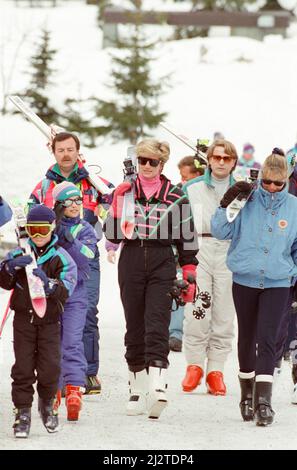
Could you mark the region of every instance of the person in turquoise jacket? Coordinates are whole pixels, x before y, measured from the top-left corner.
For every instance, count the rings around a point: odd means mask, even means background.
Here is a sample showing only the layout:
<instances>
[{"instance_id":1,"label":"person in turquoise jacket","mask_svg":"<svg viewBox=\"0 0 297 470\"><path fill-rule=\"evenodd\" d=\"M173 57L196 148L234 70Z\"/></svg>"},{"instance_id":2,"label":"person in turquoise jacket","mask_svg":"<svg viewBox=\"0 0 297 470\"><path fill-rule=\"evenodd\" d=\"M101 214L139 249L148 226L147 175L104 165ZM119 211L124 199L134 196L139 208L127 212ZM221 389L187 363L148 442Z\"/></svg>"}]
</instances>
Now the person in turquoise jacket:
<instances>
[{"instance_id":1,"label":"person in turquoise jacket","mask_svg":"<svg viewBox=\"0 0 297 470\"><path fill-rule=\"evenodd\" d=\"M271 405L272 386L278 330L286 311L292 283L297 274L297 199L287 192L287 162L281 149L274 149L271 155L265 160L259 184L248 201L235 220L229 224L226 215L226 208L241 191L249 193L252 189L248 182L238 182L226 192L212 219L211 226L212 235L221 240L232 240L227 257L227 265L233 273L233 296L238 322L238 340L239 378L241 389L241 399L240 406L242 417L246 422L256 417L256 425L265 426L272 423L274 414Z\"/></svg>"}]
</instances>

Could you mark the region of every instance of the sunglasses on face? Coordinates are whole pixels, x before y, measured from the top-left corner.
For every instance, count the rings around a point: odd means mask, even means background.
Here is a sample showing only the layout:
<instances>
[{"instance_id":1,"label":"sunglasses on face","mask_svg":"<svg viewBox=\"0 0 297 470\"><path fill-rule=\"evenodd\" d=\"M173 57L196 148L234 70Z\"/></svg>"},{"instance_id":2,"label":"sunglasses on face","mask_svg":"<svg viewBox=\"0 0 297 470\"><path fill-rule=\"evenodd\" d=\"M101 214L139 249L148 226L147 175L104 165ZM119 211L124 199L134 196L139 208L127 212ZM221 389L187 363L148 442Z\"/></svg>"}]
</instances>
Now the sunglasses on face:
<instances>
[{"instance_id":1,"label":"sunglasses on face","mask_svg":"<svg viewBox=\"0 0 297 470\"><path fill-rule=\"evenodd\" d=\"M82 205L83 201L83 199L82 198L79 198L75 199L65 199L67 200L63 201L62 206L67 208L68 207L69 207L74 203L78 206Z\"/></svg>"},{"instance_id":2,"label":"sunglasses on face","mask_svg":"<svg viewBox=\"0 0 297 470\"><path fill-rule=\"evenodd\" d=\"M214 155L211 157L215 160L213 161L220 162L222 159L224 162L225 163L230 163L233 159L234 161L234 158L230 156L222 156Z\"/></svg>"},{"instance_id":3,"label":"sunglasses on face","mask_svg":"<svg viewBox=\"0 0 297 470\"><path fill-rule=\"evenodd\" d=\"M55 224L43 223L45 224L39 223L35 224L27 224L25 225L25 229L28 235L32 238L38 237L45 238L54 230Z\"/></svg>"},{"instance_id":4,"label":"sunglasses on face","mask_svg":"<svg viewBox=\"0 0 297 470\"><path fill-rule=\"evenodd\" d=\"M139 156L137 159L139 164L145 166L147 163L148 162L151 167L157 167L159 165L160 161L161 160L157 160L149 158Z\"/></svg>"},{"instance_id":5,"label":"sunglasses on face","mask_svg":"<svg viewBox=\"0 0 297 470\"><path fill-rule=\"evenodd\" d=\"M285 185L287 183L283 181L276 181L268 179L262 179L262 183L266 185L271 185L272 183L277 187L281 187Z\"/></svg>"}]
</instances>

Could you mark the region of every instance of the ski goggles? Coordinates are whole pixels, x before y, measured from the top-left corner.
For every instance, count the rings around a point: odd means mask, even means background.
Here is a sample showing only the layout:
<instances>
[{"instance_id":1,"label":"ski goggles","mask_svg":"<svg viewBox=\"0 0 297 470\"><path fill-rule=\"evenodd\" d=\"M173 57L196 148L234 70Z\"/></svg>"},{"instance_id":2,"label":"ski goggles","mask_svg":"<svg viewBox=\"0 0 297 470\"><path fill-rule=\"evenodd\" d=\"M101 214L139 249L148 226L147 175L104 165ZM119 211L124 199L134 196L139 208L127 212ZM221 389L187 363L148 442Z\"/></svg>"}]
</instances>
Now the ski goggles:
<instances>
[{"instance_id":1,"label":"ski goggles","mask_svg":"<svg viewBox=\"0 0 297 470\"><path fill-rule=\"evenodd\" d=\"M25 227L26 233L32 238L38 237L45 238L53 231L55 227L55 223L51 224L47 223L29 223L25 225Z\"/></svg>"},{"instance_id":2,"label":"ski goggles","mask_svg":"<svg viewBox=\"0 0 297 470\"><path fill-rule=\"evenodd\" d=\"M277 187L281 187L285 185L286 183L286 181L281 181L266 179L262 179L262 183L266 185L271 185L272 183Z\"/></svg>"},{"instance_id":3,"label":"ski goggles","mask_svg":"<svg viewBox=\"0 0 297 470\"><path fill-rule=\"evenodd\" d=\"M152 167L156 167L160 164L160 160L153 159L145 157L139 156L138 158L137 156L138 163L143 166L145 166L149 161L149 165Z\"/></svg>"},{"instance_id":4,"label":"ski goggles","mask_svg":"<svg viewBox=\"0 0 297 470\"><path fill-rule=\"evenodd\" d=\"M66 199L61 203L63 207L69 207L74 203L78 206L82 205L83 201L83 198L79 197L81 198L71 199Z\"/></svg>"}]
</instances>

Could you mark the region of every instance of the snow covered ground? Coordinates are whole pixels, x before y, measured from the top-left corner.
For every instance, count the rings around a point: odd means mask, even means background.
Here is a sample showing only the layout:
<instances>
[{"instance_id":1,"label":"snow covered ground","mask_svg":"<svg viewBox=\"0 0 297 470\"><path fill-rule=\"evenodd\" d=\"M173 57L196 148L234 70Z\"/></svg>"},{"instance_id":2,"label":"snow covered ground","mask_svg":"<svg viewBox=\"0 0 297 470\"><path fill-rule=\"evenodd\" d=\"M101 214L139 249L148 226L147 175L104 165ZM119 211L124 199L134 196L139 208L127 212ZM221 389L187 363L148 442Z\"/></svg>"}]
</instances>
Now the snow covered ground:
<instances>
[{"instance_id":1,"label":"snow covered ground","mask_svg":"<svg viewBox=\"0 0 297 470\"><path fill-rule=\"evenodd\" d=\"M117 283L116 267L106 263L104 250L101 246L102 264L102 283L100 305L101 357L100 376L104 386L100 397L85 397L80 422L76 424L66 422L65 406L61 406L61 430L58 435L49 435L42 426L35 408L30 439L26 441L15 441L12 436L13 415L10 394L10 369L13 362L11 318L7 324L0 346L0 449L292 449L296 448L297 407L290 404L291 381L289 365L285 363L280 381L275 390L273 403L276 413L275 424L269 429L258 428L252 423L243 423L240 417L236 351L230 356L225 373L228 393L226 397L207 396L204 384L191 394L183 394L180 385L186 365L183 353L170 353L169 386L170 403L159 421L150 421L145 417L125 417L124 406L128 396L127 372L123 354L124 321ZM258 159L262 162L275 145L288 149L297 139L296 111L297 101L297 38L284 39L270 36L263 43L244 38L202 38L159 44L153 73L156 78L171 72L171 87L161 100L161 109L168 111L168 122L192 138L212 136L214 131L220 130L241 150L242 143L249 141L255 145ZM26 74L28 58L35 49L34 43L42 26L46 24L52 32L53 47L58 49L55 65L57 70L56 85L52 91L53 101L58 107L62 99L79 94L105 96L110 61L107 50L101 50L101 34L96 25L96 9L81 2L63 2L57 9L45 8L37 9L15 8L12 1L0 0L0 65L2 73L8 73L15 49L24 32L29 31L16 63L10 93L21 91L29 79ZM52 160L46 149L44 139L35 128L20 117L0 117L0 193L9 200L18 196L25 200ZM126 153L127 141L115 144L106 139L95 149L87 152L88 161L102 166L102 174L116 184L122 180L122 160ZM155 132L155 137L170 141L172 156L165 173L176 180L178 176L176 164L181 157L191 153L159 127ZM14 238L12 223L0 231L8 241ZM0 289L1 313L7 303L7 294ZM148 32L155 35L156 29L148 28Z\"/></svg>"}]
</instances>

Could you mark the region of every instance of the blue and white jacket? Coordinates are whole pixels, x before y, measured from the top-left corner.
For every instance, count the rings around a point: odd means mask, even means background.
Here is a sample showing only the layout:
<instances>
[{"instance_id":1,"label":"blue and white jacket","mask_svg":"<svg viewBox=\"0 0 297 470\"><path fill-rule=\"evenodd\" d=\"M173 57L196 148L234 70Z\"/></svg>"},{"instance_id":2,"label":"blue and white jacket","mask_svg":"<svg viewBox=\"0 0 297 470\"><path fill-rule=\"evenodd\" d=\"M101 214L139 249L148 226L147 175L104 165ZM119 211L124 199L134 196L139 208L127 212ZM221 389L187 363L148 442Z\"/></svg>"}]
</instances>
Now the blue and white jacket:
<instances>
[{"instance_id":1,"label":"blue and white jacket","mask_svg":"<svg viewBox=\"0 0 297 470\"><path fill-rule=\"evenodd\" d=\"M227 221L226 214L226 209L219 207L211 220L211 231L213 236L221 240L232 240L227 257L227 265L233 273L233 281L241 285L256 288L290 287L297 274L297 198L288 193L287 188L275 193L270 193L259 186L235 220L232 224Z\"/></svg>"}]
</instances>

